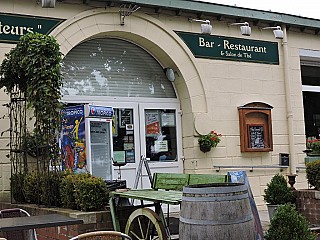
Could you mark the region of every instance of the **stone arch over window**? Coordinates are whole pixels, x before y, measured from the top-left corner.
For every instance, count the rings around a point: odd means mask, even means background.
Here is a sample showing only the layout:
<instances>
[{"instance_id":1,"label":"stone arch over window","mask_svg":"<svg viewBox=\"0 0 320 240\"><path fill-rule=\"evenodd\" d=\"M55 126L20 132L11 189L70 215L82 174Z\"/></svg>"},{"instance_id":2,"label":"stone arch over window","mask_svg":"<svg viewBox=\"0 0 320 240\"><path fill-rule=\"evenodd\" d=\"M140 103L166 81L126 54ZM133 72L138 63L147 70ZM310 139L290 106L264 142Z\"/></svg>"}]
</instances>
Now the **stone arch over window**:
<instances>
[{"instance_id":1,"label":"stone arch over window","mask_svg":"<svg viewBox=\"0 0 320 240\"><path fill-rule=\"evenodd\" d=\"M61 46L62 53L66 55L72 48L82 42L92 38L108 36L111 37L118 37L135 43L145 49L155 57L163 67L170 67L178 71L178 77L174 84L185 117L189 115L189 119L193 121L195 117L207 112L207 103L204 91L205 87L191 52L185 45L181 39L170 29L153 17L140 13L136 13L127 18L124 27L119 24L119 13L108 9L95 9L83 12L67 20L57 27L51 34L57 39Z\"/></svg>"}]
</instances>

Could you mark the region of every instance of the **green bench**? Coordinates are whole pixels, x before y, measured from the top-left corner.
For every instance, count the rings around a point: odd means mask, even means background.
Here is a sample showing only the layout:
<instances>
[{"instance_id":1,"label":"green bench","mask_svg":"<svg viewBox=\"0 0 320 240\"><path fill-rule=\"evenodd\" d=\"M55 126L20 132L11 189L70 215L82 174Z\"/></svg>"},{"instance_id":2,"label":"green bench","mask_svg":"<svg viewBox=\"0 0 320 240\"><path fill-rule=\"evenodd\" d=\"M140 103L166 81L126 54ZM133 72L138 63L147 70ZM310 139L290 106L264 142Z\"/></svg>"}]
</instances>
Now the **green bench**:
<instances>
[{"instance_id":1,"label":"green bench","mask_svg":"<svg viewBox=\"0 0 320 240\"><path fill-rule=\"evenodd\" d=\"M152 189L157 190L161 189L166 190L182 191L184 186L191 185L200 184L219 183L228 182L227 176L225 175L200 174L189 174L169 173L155 173L153 177Z\"/></svg>"}]
</instances>

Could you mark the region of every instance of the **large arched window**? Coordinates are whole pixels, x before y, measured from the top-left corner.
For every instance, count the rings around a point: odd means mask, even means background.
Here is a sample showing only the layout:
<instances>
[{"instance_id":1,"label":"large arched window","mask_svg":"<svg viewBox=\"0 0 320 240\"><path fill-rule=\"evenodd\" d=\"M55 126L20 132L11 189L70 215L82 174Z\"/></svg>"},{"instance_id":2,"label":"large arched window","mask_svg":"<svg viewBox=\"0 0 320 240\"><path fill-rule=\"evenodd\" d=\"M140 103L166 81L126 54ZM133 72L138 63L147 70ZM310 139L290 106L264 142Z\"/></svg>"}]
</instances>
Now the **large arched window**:
<instances>
[{"instance_id":1,"label":"large arched window","mask_svg":"<svg viewBox=\"0 0 320 240\"><path fill-rule=\"evenodd\" d=\"M68 95L73 96L79 95L86 96L146 97L149 98L177 98L171 82L166 77L162 67L148 52L134 44L123 40L112 38L105 38L103 39L95 39L84 42L73 48L65 57L62 64L62 71L64 78L64 84L62 91L64 96Z\"/></svg>"}]
</instances>

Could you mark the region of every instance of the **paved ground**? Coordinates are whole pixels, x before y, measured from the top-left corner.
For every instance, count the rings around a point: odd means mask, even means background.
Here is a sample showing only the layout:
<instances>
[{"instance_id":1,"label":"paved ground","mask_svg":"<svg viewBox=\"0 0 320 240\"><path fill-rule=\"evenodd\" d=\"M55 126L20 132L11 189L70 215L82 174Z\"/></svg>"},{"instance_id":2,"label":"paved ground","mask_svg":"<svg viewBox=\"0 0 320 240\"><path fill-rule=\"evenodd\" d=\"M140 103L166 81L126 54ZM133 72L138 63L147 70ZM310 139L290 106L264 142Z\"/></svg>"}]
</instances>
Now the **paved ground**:
<instances>
[{"instance_id":1,"label":"paved ground","mask_svg":"<svg viewBox=\"0 0 320 240\"><path fill-rule=\"evenodd\" d=\"M260 210L259 212L259 216L262 226L262 227L265 232L268 228L270 223L268 212L267 210Z\"/></svg>"}]
</instances>

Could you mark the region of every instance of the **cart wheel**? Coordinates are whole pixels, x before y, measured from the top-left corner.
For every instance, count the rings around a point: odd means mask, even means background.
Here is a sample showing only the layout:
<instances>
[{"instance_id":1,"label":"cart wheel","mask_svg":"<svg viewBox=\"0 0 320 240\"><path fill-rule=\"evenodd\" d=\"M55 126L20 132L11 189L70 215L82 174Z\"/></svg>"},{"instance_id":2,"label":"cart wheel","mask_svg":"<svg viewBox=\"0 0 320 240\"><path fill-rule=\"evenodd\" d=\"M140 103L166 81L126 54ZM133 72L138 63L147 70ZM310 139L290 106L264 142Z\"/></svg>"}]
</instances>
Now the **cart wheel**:
<instances>
[{"instance_id":1,"label":"cart wheel","mask_svg":"<svg viewBox=\"0 0 320 240\"><path fill-rule=\"evenodd\" d=\"M139 208L134 211L129 217L126 225L125 232L128 235L134 240L167 240L168 238L166 233L165 228L159 216L155 212L150 209L146 208Z\"/></svg>"}]
</instances>

